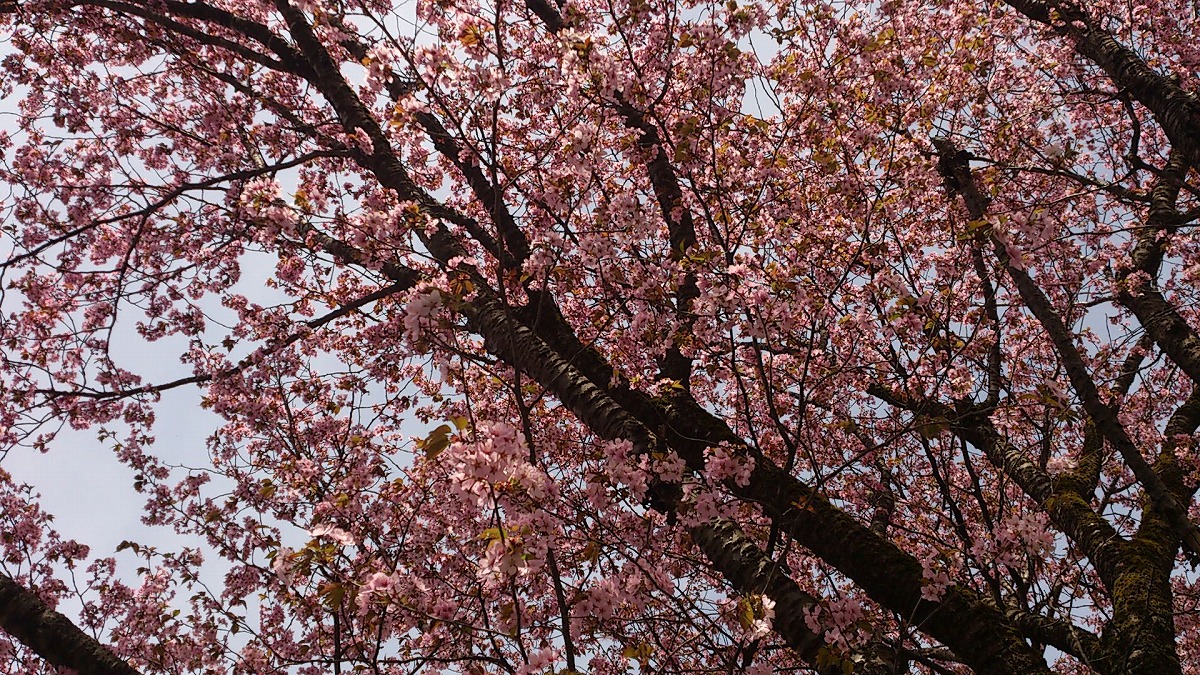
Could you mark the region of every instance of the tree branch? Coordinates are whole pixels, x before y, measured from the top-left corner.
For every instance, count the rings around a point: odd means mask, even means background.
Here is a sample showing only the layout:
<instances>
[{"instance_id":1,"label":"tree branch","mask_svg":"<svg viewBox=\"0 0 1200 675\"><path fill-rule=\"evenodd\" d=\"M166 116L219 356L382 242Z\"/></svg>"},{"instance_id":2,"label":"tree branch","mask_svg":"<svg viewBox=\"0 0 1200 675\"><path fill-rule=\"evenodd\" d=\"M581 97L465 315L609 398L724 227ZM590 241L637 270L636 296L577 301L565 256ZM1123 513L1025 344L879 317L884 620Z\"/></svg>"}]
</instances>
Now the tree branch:
<instances>
[{"instance_id":1,"label":"tree branch","mask_svg":"<svg viewBox=\"0 0 1200 675\"><path fill-rule=\"evenodd\" d=\"M1175 206L1181 186L1190 166L1180 151L1174 151L1152 189L1150 211L1145 226L1137 230L1136 243L1130 255L1131 268L1123 272L1119 278L1122 287L1117 300L1133 313L1160 349L1187 374L1194 384L1200 385L1200 337L1158 288L1157 281L1167 242L1166 236L1178 229ZM1140 272L1139 277L1133 277L1133 272Z\"/></svg>"},{"instance_id":2,"label":"tree branch","mask_svg":"<svg viewBox=\"0 0 1200 675\"><path fill-rule=\"evenodd\" d=\"M138 671L111 652L109 648L84 633L64 615L50 608L34 594L0 572L0 628L52 665L61 668L73 669L81 675L141 675Z\"/></svg>"},{"instance_id":3,"label":"tree branch","mask_svg":"<svg viewBox=\"0 0 1200 675\"><path fill-rule=\"evenodd\" d=\"M1100 393L1066 327L1049 299L1028 273L1011 260L1005 244L992 235L993 252L1015 285L1022 300L1047 333L1086 412L1101 433L1120 454L1146 492L1168 520L1185 547L1194 556L1200 559L1200 530L1188 520L1186 510L1176 499L1136 446L1117 417L1115 411L1101 400ZM939 155L938 169L945 180L949 193L961 195L972 219L984 218L988 201L980 193L968 165L969 155L957 149L947 139L935 139Z\"/></svg>"},{"instance_id":4,"label":"tree branch","mask_svg":"<svg viewBox=\"0 0 1200 675\"><path fill-rule=\"evenodd\" d=\"M1029 18L1046 26L1058 34L1074 41L1076 51L1096 64L1120 87L1152 112L1173 144L1183 150L1193 163L1200 161L1200 103L1195 95L1184 90L1170 79L1154 70L1135 52L1118 41L1112 34L1097 27L1086 10L1066 0L1006 0L1006 3Z\"/></svg>"}]
</instances>

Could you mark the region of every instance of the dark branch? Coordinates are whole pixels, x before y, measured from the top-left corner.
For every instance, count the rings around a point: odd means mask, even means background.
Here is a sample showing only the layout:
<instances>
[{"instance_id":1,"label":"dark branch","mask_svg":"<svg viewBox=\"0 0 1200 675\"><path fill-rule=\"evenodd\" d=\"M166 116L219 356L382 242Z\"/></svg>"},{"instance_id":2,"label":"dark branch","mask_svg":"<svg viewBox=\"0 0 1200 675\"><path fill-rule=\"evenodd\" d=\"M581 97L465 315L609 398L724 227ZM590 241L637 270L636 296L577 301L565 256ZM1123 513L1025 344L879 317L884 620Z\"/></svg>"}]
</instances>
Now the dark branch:
<instances>
[{"instance_id":1,"label":"dark branch","mask_svg":"<svg viewBox=\"0 0 1200 675\"><path fill-rule=\"evenodd\" d=\"M140 675L139 671L115 655L104 645L84 633L65 616L50 608L34 594L0 572L0 628L54 666L74 670L81 675Z\"/></svg>"}]
</instances>

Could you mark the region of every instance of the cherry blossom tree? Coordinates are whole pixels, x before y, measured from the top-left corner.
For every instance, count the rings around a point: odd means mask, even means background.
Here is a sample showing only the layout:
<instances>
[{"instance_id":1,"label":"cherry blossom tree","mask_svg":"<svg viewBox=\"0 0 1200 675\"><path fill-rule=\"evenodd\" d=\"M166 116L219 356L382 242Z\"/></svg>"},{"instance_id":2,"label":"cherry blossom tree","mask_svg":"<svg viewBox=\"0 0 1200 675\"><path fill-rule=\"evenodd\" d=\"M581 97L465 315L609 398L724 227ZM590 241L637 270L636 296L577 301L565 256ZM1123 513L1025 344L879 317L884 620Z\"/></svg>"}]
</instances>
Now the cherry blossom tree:
<instances>
[{"instance_id":1,"label":"cherry blossom tree","mask_svg":"<svg viewBox=\"0 0 1200 675\"><path fill-rule=\"evenodd\" d=\"M9 452L43 451L47 462L74 461L55 439L61 428L88 429L138 474L131 497L145 500L145 521L195 538L197 547L170 551L126 541L139 570L54 532L32 489L0 470L0 655L8 673L676 673L1200 673L1200 515L1194 499L1200 476L1200 237L1200 22L1192 2L682 0L420 0L416 5L344 0L7 0L3 8L2 91L13 111L1 131L0 439ZM223 426L180 462L154 444L157 403L175 389L194 390ZM120 347L133 341L187 369L172 380Z\"/></svg>"}]
</instances>

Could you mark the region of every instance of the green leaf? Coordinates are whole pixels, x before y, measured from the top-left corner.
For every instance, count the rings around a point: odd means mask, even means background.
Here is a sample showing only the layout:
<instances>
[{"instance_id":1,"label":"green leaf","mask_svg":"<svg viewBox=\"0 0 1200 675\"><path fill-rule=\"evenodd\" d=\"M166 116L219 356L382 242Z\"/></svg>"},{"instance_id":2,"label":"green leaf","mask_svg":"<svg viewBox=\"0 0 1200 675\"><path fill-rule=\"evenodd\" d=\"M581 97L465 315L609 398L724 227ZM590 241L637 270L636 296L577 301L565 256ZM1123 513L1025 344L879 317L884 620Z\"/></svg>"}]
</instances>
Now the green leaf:
<instances>
[{"instance_id":1,"label":"green leaf","mask_svg":"<svg viewBox=\"0 0 1200 675\"><path fill-rule=\"evenodd\" d=\"M503 530L497 527L485 529L479 536L480 540L489 542L502 540L505 538Z\"/></svg>"},{"instance_id":2,"label":"green leaf","mask_svg":"<svg viewBox=\"0 0 1200 675\"><path fill-rule=\"evenodd\" d=\"M644 642L639 642L633 645L627 646L622 650L622 656L626 658L635 659L640 663L643 669L649 661L650 657L653 653L653 646Z\"/></svg>"},{"instance_id":3,"label":"green leaf","mask_svg":"<svg viewBox=\"0 0 1200 675\"><path fill-rule=\"evenodd\" d=\"M340 607L345 597L346 591L345 586L340 583L332 582L322 584L318 591L318 595L323 598L325 606L332 610Z\"/></svg>"},{"instance_id":4,"label":"green leaf","mask_svg":"<svg viewBox=\"0 0 1200 675\"><path fill-rule=\"evenodd\" d=\"M120 552L128 549L139 555L141 554L141 546L135 542L127 540L122 540L116 548L116 552Z\"/></svg>"},{"instance_id":5,"label":"green leaf","mask_svg":"<svg viewBox=\"0 0 1200 675\"><path fill-rule=\"evenodd\" d=\"M739 624L744 629L750 629L753 625L755 621L755 613L753 604L749 599L743 598L737 602L737 617Z\"/></svg>"},{"instance_id":6,"label":"green leaf","mask_svg":"<svg viewBox=\"0 0 1200 675\"><path fill-rule=\"evenodd\" d=\"M949 428L949 423L944 418L922 415L918 415L914 420L914 424L917 432L925 439L934 439Z\"/></svg>"},{"instance_id":7,"label":"green leaf","mask_svg":"<svg viewBox=\"0 0 1200 675\"><path fill-rule=\"evenodd\" d=\"M442 424L431 432L423 439L417 441L417 447L425 453L428 458L434 458L448 447L450 443L450 435L453 430L449 425Z\"/></svg>"}]
</instances>

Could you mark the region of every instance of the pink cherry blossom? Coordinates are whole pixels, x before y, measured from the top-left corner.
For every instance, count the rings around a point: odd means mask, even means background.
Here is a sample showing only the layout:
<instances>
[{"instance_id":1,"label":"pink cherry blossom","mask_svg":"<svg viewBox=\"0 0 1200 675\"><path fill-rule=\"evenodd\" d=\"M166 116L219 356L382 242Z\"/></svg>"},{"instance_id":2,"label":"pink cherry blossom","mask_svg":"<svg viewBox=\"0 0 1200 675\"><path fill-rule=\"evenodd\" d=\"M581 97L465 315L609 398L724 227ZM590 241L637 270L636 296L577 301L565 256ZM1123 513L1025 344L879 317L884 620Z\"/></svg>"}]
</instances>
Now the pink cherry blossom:
<instances>
[{"instance_id":1,"label":"pink cherry blossom","mask_svg":"<svg viewBox=\"0 0 1200 675\"><path fill-rule=\"evenodd\" d=\"M0 616L0 674L103 671L166 674L779 672L1190 673L1200 661L1200 452L1200 133L1200 23L1191 2L763 0L439 0L435 2L0 0L0 350L0 596L15 599ZM57 484L22 482L94 463L89 447L112 461L93 470L113 512L86 514L115 526L134 503L150 532L87 548L105 534L49 513Z\"/></svg>"},{"instance_id":2,"label":"pink cherry blossom","mask_svg":"<svg viewBox=\"0 0 1200 675\"><path fill-rule=\"evenodd\" d=\"M309 530L309 534L316 538L328 538L344 546L351 546L355 544L355 539L349 532L327 523L318 525Z\"/></svg>"}]
</instances>

